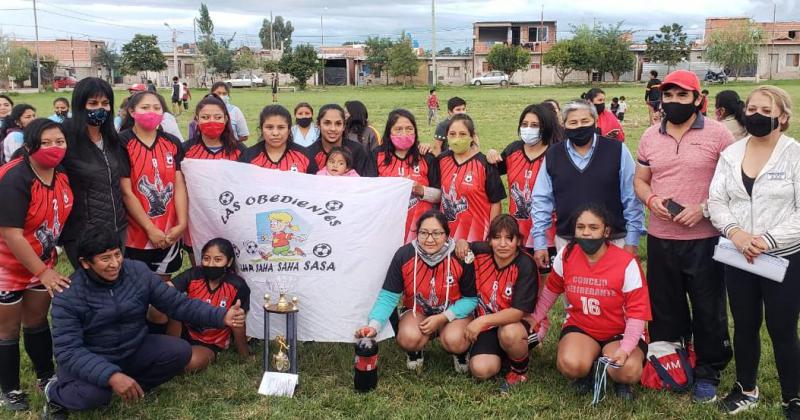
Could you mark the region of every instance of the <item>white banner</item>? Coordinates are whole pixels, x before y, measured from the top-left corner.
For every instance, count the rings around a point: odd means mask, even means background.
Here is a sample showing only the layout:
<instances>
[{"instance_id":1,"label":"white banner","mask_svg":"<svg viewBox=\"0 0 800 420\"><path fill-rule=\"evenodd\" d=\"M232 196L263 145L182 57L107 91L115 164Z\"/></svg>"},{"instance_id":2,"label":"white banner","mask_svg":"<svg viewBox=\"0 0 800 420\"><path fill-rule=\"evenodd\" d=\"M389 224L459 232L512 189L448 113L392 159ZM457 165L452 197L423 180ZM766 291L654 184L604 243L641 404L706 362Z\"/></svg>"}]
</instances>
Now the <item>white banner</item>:
<instances>
[{"instance_id":1,"label":"white banner","mask_svg":"<svg viewBox=\"0 0 800 420\"><path fill-rule=\"evenodd\" d=\"M297 296L299 300L298 337L301 341L352 342L355 329L363 325L382 285L388 267L395 252L403 243L406 215L412 182L403 178L367 178L319 176L265 169L252 165L220 160L185 160L181 167L188 187L190 230L194 247L197 253L207 241L216 237L228 238L236 247L238 271L251 288L251 308L247 320L247 336L263 338L264 293L269 293L275 303L280 289L287 289L289 297ZM285 321L283 316L271 314L271 336L284 333ZM379 339L391 337L391 328L384 328Z\"/></svg>"}]
</instances>

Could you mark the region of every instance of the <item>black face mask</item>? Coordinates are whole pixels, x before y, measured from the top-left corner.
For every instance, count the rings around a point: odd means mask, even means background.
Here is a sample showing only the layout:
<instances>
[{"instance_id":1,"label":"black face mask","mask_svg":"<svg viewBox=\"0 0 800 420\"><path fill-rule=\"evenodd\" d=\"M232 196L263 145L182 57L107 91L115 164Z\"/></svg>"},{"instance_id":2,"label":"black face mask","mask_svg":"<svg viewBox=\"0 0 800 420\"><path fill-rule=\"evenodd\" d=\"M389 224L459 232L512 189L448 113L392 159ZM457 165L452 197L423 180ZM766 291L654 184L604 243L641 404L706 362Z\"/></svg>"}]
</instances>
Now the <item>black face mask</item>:
<instances>
[{"instance_id":1,"label":"black face mask","mask_svg":"<svg viewBox=\"0 0 800 420\"><path fill-rule=\"evenodd\" d=\"M592 139L596 131L594 124L590 126L581 127L575 128L567 128L564 130L567 137L575 146L583 146L589 143Z\"/></svg>"},{"instance_id":2,"label":"black face mask","mask_svg":"<svg viewBox=\"0 0 800 420\"><path fill-rule=\"evenodd\" d=\"M605 109L605 103L599 103L601 104L596 104L594 105L597 111L598 115L602 114Z\"/></svg>"},{"instance_id":3,"label":"black face mask","mask_svg":"<svg viewBox=\"0 0 800 420\"><path fill-rule=\"evenodd\" d=\"M764 137L768 135L779 126L778 118L769 117L759 113L755 113L751 115L745 115L745 127L748 133L756 137Z\"/></svg>"},{"instance_id":4,"label":"black face mask","mask_svg":"<svg viewBox=\"0 0 800 420\"><path fill-rule=\"evenodd\" d=\"M576 243L578 244L586 255L594 255L601 247L607 240L604 238L575 238Z\"/></svg>"},{"instance_id":5,"label":"black face mask","mask_svg":"<svg viewBox=\"0 0 800 420\"><path fill-rule=\"evenodd\" d=\"M204 278L208 281L216 280L219 279L225 275L227 271L227 267L220 267L202 266L202 271Z\"/></svg>"},{"instance_id":6,"label":"black face mask","mask_svg":"<svg viewBox=\"0 0 800 420\"><path fill-rule=\"evenodd\" d=\"M674 124L681 124L687 121L690 117L696 113L697 109L696 105L693 103L685 104L673 102L662 102L662 107L666 115L667 121Z\"/></svg>"},{"instance_id":7,"label":"black face mask","mask_svg":"<svg viewBox=\"0 0 800 420\"><path fill-rule=\"evenodd\" d=\"M296 118L296 122L300 127L305 128L309 127L311 124L313 119L311 117L307 117L305 118Z\"/></svg>"}]
</instances>

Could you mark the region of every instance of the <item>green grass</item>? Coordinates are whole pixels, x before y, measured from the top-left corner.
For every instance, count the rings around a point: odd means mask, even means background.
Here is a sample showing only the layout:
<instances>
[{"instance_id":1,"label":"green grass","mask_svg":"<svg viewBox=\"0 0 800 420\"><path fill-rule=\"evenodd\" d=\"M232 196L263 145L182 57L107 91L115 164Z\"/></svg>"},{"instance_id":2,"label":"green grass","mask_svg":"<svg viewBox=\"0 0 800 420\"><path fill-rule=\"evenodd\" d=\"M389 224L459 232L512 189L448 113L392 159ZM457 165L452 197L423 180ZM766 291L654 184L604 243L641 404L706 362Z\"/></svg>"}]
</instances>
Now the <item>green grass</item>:
<instances>
[{"instance_id":1,"label":"green grass","mask_svg":"<svg viewBox=\"0 0 800 420\"><path fill-rule=\"evenodd\" d=\"M301 385L294 399L261 397L256 393L262 364L258 356L244 362L232 352L224 353L207 372L178 378L155 391L142 403L126 404L116 397L107 409L73 415L77 418L279 418L532 418L589 418L608 419L631 418L720 418L715 406L693 406L687 396L637 389L639 397L634 403L624 403L611 396L596 409L589 406L590 397L577 397L555 368L556 335L559 328L553 327L544 346L532 353L531 380L508 396L499 396L497 381L478 382L452 371L452 359L435 344L427 353L423 375L406 371L403 354L391 339L381 343L379 385L376 391L364 396L352 390L352 345L343 344L305 343L299 347ZM520 111L528 104L554 98L562 102L578 97L585 87L547 88L497 88L441 87L438 94L443 108L440 119L446 114L446 99L452 96L460 96L467 100L469 114L475 119L483 149L501 149L516 138L516 126ZM336 88L279 94L279 102L291 110L297 102L308 101L317 109L326 102L343 104L345 100L358 99L367 104L373 125L382 133L388 112L397 107L407 108L417 114L421 140L431 141L434 127L427 127L425 107L427 89L388 88ZM771 345L764 329L762 335L762 360L759 378L762 400L760 407L741 418L780 418L780 393ZM643 85L605 86L608 97L625 95L628 99L629 108L624 125L628 146L635 155L639 137L647 127L647 111L642 101ZM236 89L231 100L242 109L248 119L253 144L257 137L258 111L272 99L266 89ZM43 116L51 114L51 101L61 94L15 95L15 102L32 102ZM41 394L34 391L33 376L27 356L23 356L23 386L30 392L34 409L39 410L43 402ZM710 86L711 97L720 90L731 88L745 96L755 85L735 84ZM720 393L727 392L734 380L733 361L723 374ZM793 98L800 98L800 82L780 82ZM800 135L800 127L795 123L788 133L796 138ZM178 118L184 131L190 115L185 113ZM62 260L58 267L67 274L69 265ZM25 413L11 418L33 418L35 413ZM205 93L197 90L192 92L196 101ZM639 255L644 259L647 251L642 244ZM795 105L795 115L800 115L800 107Z\"/></svg>"}]
</instances>

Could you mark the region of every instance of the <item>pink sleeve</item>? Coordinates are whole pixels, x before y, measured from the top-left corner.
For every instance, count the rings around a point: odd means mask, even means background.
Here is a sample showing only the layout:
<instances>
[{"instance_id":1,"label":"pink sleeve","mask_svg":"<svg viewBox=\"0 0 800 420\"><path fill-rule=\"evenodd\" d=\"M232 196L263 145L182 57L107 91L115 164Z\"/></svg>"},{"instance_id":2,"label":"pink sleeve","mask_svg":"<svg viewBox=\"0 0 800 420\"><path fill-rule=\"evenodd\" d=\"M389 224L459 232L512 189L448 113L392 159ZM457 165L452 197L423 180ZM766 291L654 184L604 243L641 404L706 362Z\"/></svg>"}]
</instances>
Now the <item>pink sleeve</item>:
<instances>
[{"instance_id":1,"label":"pink sleeve","mask_svg":"<svg viewBox=\"0 0 800 420\"><path fill-rule=\"evenodd\" d=\"M635 349L644 332L646 321L629 317L626 322L625 330L621 342L620 347L628 356Z\"/></svg>"},{"instance_id":2,"label":"pink sleeve","mask_svg":"<svg viewBox=\"0 0 800 420\"><path fill-rule=\"evenodd\" d=\"M538 323L545 319L550 309L558 297L560 295L546 287L541 290L533 315L534 321Z\"/></svg>"}]
</instances>

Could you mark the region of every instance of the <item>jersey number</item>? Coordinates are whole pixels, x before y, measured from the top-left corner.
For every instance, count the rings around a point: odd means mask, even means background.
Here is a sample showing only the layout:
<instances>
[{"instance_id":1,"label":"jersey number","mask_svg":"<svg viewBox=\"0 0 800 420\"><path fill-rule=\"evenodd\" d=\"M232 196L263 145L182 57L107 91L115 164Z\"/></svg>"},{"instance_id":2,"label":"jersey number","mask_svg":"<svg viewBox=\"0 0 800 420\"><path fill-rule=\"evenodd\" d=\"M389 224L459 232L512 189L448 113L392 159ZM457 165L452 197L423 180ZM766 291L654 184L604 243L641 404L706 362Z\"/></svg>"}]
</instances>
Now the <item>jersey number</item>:
<instances>
[{"instance_id":1,"label":"jersey number","mask_svg":"<svg viewBox=\"0 0 800 420\"><path fill-rule=\"evenodd\" d=\"M598 299L592 298L588 298L582 295L581 299L583 311L584 315L600 315L601 311L600 310L600 304Z\"/></svg>"}]
</instances>

